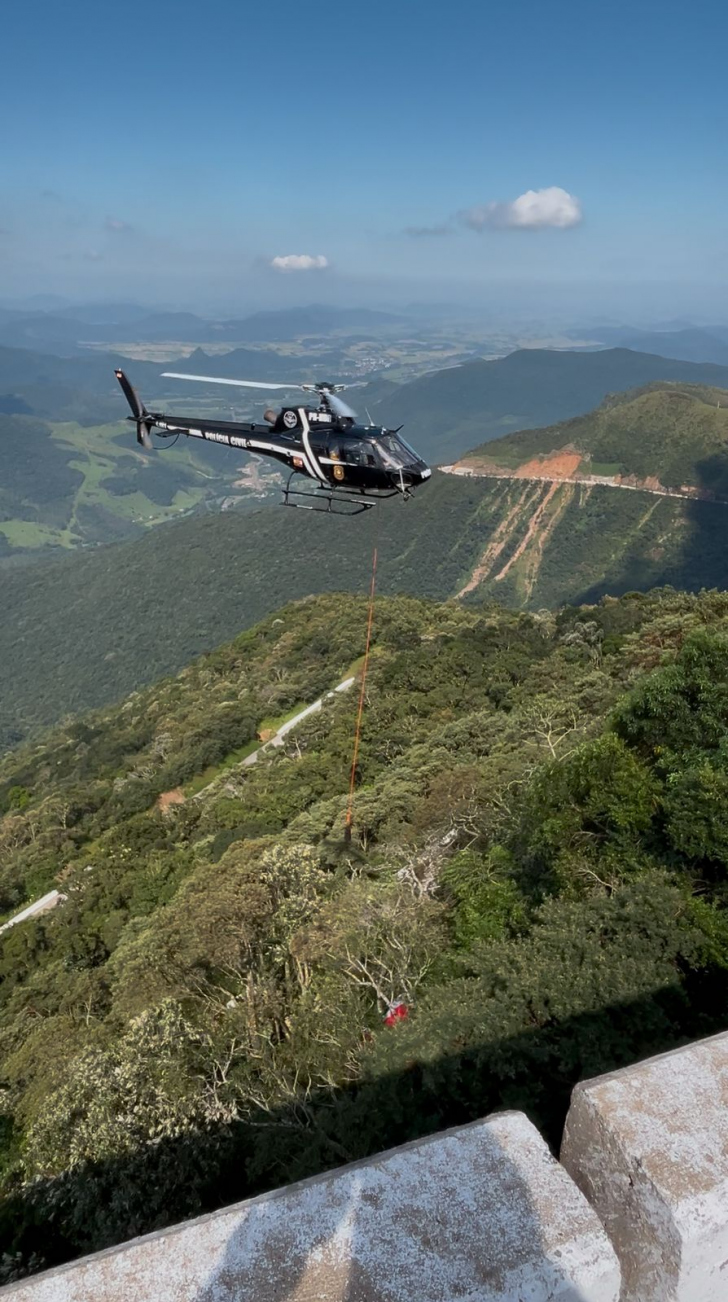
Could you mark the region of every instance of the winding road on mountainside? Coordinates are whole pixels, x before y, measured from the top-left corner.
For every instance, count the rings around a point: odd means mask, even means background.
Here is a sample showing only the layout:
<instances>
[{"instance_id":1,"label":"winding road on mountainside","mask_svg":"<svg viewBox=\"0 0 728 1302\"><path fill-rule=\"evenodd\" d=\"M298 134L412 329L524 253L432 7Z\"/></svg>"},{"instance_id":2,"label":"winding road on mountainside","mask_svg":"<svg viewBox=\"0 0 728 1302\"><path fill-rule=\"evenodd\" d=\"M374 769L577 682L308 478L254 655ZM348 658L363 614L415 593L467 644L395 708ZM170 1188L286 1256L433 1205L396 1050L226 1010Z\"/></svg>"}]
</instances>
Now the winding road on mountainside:
<instances>
[{"instance_id":1,"label":"winding road on mountainside","mask_svg":"<svg viewBox=\"0 0 728 1302\"><path fill-rule=\"evenodd\" d=\"M233 767L246 768L256 763L262 753L272 748L278 748L282 746L288 733L297 727L303 720L322 709L324 702L334 698L336 694L346 692L356 683L356 675L348 677L281 725L277 732L257 749ZM45 895L28 905L0 926L0 934L26 919L48 912L66 900L67 896L56 890L52 890ZM231 768L216 777L196 794L192 799L198 799L216 785L222 777L229 778L235 768ZM159 807L165 808L182 801L172 800ZM175 793L164 793L170 795Z\"/></svg>"},{"instance_id":2,"label":"winding road on mountainside","mask_svg":"<svg viewBox=\"0 0 728 1302\"><path fill-rule=\"evenodd\" d=\"M326 693L281 725L277 732L254 751L243 759L238 764L227 770L224 775L218 774L192 798L196 799L208 792L219 782L221 776L228 778L235 768L247 768L257 763L260 755L272 748L278 748L282 746L287 735L291 731L306 718L321 710L325 701L333 698L338 693L342 693L350 689L356 681L356 675L346 678L333 689Z\"/></svg>"},{"instance_id":3,"label":"winding road on mountainside","mask_svg":"<svg viewBox=\"0 0 728 1302\"><path fill-rule=\"evenodd\" d=\"M691 501L701 501L724 505L728 505L728 499L715 496L708 491L702 491L698 489L674 489L621 482L611 477L538 473L532 472L525 474L515 471L511 472L477 468L456 463L451 465L437 467L441 472L457 476L485 478L523 482L544 482L556 485L565 484L584 485L588 487L603 486L611 488Z\"/></svg>"}]
</instances>

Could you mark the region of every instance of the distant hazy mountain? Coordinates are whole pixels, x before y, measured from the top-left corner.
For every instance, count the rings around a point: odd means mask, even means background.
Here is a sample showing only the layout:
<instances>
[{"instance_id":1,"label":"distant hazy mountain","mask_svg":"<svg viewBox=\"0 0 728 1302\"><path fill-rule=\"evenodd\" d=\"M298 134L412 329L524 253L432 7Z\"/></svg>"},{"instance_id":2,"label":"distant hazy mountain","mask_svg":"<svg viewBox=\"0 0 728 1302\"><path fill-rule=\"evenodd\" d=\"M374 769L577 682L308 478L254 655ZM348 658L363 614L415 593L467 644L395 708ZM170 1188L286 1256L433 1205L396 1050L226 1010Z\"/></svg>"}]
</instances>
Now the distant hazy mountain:
<instances>
[{"instance_id":1,"label":"distant hazy mountain","mask_svg":"<svg viewBox=\"0 0 728 1302\"><path fill-rule=\"evenodd\" d=\"M131 305L102 304L71 307L51 312L0 310L0 344L11 347L26 347L53 351L64 356L73 356L89 343L152 342L209 343L275 342L292 340L308 335L321 336L349 330L378 332L387 327L396 327L406 323L407 318L362 308L343 309L314 305L308 307L257 313L240 319L207 319L190 312L161 311L154 312Z\"/></svg>"},{"instance_id":2,"label":"distant hazy mountain","mask_svg":"<svg viewBox=\"0 0 728 1302\"><path fill-rule=\"evenodd\" d=\"M102 303L77 304L56 310L56 316L63 317L87 324L112 324L131 323L149 316L151 309L132 303Z\"/></svg>"},{"instance_id":3,"label":"distant hazy mountain","mask_svg":"<svg viewBox=\"0 0 728 1302\"><path fill-rule=\"evenodd\" d=\"M145 343L172 340L182 342L204 342L225 338L225 331L191 313L161 313L136 315L132 308L132 315L121 310L119 320L110 319L105 313L103 320L94 320L92 310L79 317L66 314L33 313L29 315L11 314L0 320L0 343L12 347L27 347L51 351L63 356L88 355L88 343L117 343L121 341Z\"/></svg>"},{"instance_id":4,"label":"distant hazy mountain","mask_svg":"<svg viewBox=\"0 0 728 1302\"><path fill-rule=\"evenodd\" d=\"M129 367L128 360L117 354L85 351L77 356L65 357L28 349L0 347L0 403L7 404L10 399L21 400L29 414L51 421L75 420L87 424L98 424L126 416L114 374L114 367L121 364ZM135 362L133 366L134 381L141 387L153 385L158 394L160 389L159 377L163 367L157 363Z\"/></svg>"},{"instance_id":5,"label":"distant hazy mountain","mask_svg":"<svg viewBox=\"0 0 728 1302\"><path fill-rule=\"evenodd\" d=\"M197 349L187 357L174 364L165 364L163 370L178 370L183 373L187 373L227 378L279 382L289 379L293 381L319 379L327 366L341 366L338 352L317 352L315 362L304 358L280 356L274 351L261 352L242 348L237 348L223 354L210 356L202 349ZM191 389L188 384L183 391L192 398L195 393L202 392L202 387ZM168 390L172 386L175 392L180 392L180 385L170 386L170 381L161 381ZM137 364L129 362L128 369L133 373ZM230 396L231 391L218 391L218 395L225 392Z\"/></svg>"},{"instance_id":6,"label":"distant hazy mountain","mask_svg":"<svg viewBox=\"0 0 728 1302\"><path fill-rule=\"evenodd\" d=\"M0 318L0 344L15 348L26 348L51 351L60 356L74 356L82 351L79 344L79 337L89 327L80 327L77 322L45 313L21 314L12 312L3 314Z\"/></svg>"},{"instance_id":7,"label":"distant hazy mountain","mask_svg":"<svg viewBox=\"0 0 728 1302\"><path fill-rule=\"evenodd\" d=\"M22 411L46 420L72 420L92 424L118 419L123 413L120 409L113 370L122 358L87 352L80 356L66 358L29 349L0 347L0 409L7 411ZM141 364L141 372L145 371L149 364Z\"/></svg>"},{"instance_id":8,"label":"distant hazy mountain","mask_svg":"<svg viewBox=\"0 0 728 1302\"><path fill-rule=\"evenodd\" d=\"M271 352L264 356L252 350L237 349L220 357L210 357L199 348L190 356L166 363L130 360L119 353L84 350L75 356L65 357L28 349L17 349L0 346L0 412L21 410L46 420L76 420L83 424L97 424L120 419L128 414L114 375L115 366L122 365L148 402L164 403L165 398L184 399L194 405L195 397L216 395L222 407L230 401L230 391L191 385L161 378L163 371L170 370L230 377L294 381L310 378L310 364L299 358L283 358Z\"/></svg>"},{"instance_id":9,"label":"distant hazy mountain","mask_svg":"<svg viewBox=\"0 0 728 1302\"><path fill-rule=\"evenodd\" d=\"M465 449L515 430L550 424L588 411L599 404L607 395L665 379L728 388L728 367L679 361L619 348L592 352L535 350L521 350L494 361L475 361L426 375L371 401L372 417L391 426L405 424L405 436L425 457L440 464L458 457Z\"/></svg>"},{"instance_id":10,"label":"distant hazy mountain","mask_svg":"<svg viewBox=\"0 0 728 1302\"><path fill-rule=\"evenodd\" d=\"M342 330L358 330L391 326L400 326L406 323L406 317L385 312L359 308L338 308L315 305L309 307L260 312L240 321L225 322L226 329L239 340L277 342L308 335L323 335Z\"/></svg>"},{"instance_id":11,"label":"distant hazy mountain","mask_svg":"<svg viewBox=\"0 0 728 1302\"><path fill-rule=\"evenodd\" d=\"M607 327L589 328L586 333L608 347L624 347L642 352L681 360L728 365L728 330L687 327L665 331L636 329L632 327Z\"/></svg>"}]
</instances>

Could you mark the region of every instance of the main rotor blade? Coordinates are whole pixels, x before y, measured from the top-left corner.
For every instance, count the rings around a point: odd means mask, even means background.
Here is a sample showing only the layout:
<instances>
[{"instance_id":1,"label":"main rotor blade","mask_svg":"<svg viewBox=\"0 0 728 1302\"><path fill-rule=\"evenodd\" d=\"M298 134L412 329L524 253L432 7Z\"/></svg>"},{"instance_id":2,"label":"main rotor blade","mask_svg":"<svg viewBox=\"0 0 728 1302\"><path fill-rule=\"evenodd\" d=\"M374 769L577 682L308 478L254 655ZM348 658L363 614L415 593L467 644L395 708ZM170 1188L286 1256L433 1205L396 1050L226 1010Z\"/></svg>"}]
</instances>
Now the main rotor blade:
<instances>
[{"instance_id":1,"label":"main rotor blade","mask_svg":"<svg viewBox=\"0 0 728 1302\"><path fill-rule=\"evenodd\" d=\"M332 411L338 416L344 418L356 419L356 413L342 400L330 391L324 391L324 395Z\"/></svg>"},{"instance_id":2,"label":"main rotor blade","mask_svg":"<svg viewBox=\"0 0 728 1302\"><path fill-rule=\"evenodd\" d=\"M265 383L210 376L179 373L172 373L164 372L161 377L217 384L222 384L240 387L248 387L267 391L281 389L300 389L305 387L298 383Z\"/></svg>"},{"instance_id":3,"label":"main rotor blade","mask_svg":"<svg viewBox=\"0 0 728 1302\"><path fill-rule=\"evenodd\" d=\"M304 390L319 393L337 393L353 387L363 387L366 381L353 381L346 383L338 383L334 384L320 383L303 383L299 386Z\"/></svg>"}]
</instances>

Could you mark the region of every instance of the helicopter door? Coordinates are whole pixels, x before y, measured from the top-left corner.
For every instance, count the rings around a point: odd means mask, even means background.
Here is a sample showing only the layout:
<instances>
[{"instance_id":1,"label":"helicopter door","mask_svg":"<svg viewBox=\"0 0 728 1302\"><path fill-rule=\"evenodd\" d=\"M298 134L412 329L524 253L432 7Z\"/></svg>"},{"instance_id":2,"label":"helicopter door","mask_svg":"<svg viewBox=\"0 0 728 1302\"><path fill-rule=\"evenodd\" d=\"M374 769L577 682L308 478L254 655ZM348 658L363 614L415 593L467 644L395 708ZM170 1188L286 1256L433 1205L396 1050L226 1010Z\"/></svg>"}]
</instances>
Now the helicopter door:
<instances>
[{"instance_id":1,"label":"helicopter door","mask_svg":"<svg viewBox=\"0 0 728 1302\"><path fill-rule=\"evenodd\" d=\"M345 469L342 443L338 438L332 438L329 443L328 454L333 464L332 469L334 479L338 482L342 482L345 478Z\"/></svg>"},{"instance_id":2,"label":"helicopter door","mask_svg":"<svg viewBox=\"0 0 728 1302\"><path fill-rule=\"evenodd\" d=\"M375 467L376 463L371 445L363 440L348 438L343 438L339 435L333 434L329 441L329 456L333 463L333 471L334 477L339 483L355 476L361 483L362 473L365 469Z\"/></svg>"}]
</instances>

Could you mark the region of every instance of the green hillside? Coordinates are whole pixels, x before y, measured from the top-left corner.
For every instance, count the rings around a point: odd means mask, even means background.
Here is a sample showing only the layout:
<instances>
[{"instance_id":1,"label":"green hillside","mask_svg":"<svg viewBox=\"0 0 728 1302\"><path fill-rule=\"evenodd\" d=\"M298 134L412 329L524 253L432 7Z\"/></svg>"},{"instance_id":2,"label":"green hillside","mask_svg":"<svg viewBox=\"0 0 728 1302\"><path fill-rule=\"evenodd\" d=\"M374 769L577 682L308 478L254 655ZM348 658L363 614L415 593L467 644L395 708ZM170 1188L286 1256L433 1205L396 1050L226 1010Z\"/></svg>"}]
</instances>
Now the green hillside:
<instances>
[{"instance_id":1,"label":"green hillside","mask_svg":"<svg viewBox=\"0 0 728 1302\"><path fill-rule=\"evenodd\" d=\"M394 424L404 423L406 436L428 458L439 464L458 459L465 449L523 428L548 425L589 411L611 394L661 381L728 388L728 367L678 361L619 348L592 353L576 353L539 350L521 350L494 361L476 361L436 372L405 385L371 407L373 417Z\"/></svg>"},{"instance_id":2,"label":"green hillside","mask_svg":"<svg viewBox=\"0 0 728 1302\"><path fill-rule=\"evenodd\" d=\"M435 475L430 486L409 503L386 502L368 517L350 521L268 507L258 511L197 516L156 530L132 542L70 555L60 561L0 571L0 662L3 666L0 706L0 746L8 746L69 713L108 703L170 671L299 595L336 590L366 591L373 546L379 542L379 591L479 602L484 598L533 610L667 584L696 591L728 582L728 508L724 504L676 499L601 486Z\"/></svg>"},{"instance_id":3,"label":"green hillside","mask_svg":"<svg viewBox=\"0 0 728 1302\"><path fill-rule=\"evenodd\" d=\"M581 484L534 483L516 479L505 481L482 479L490 488L480 507L492 523L492 537L479 558L463 600L481 600L485 597L535 610L571 602L598 600L605 593L617 594L666 584L695 591L728 582L728 506L706 502L677 500L648 493Z\"/></svg>"},{"instance_id":4,"label":"green hillside","mask_svg":"<svg viewBox=\"0 0 728 1302\"><path fill-rule=\"evenodd\" d=\"M345 520L270 507L245 513L197 515L127 543L83 552L50 563L0 569L0 657L3 679L0 707L0 746L6 747L69 713L103 705L171 670L299 595L336 590L360 592L366 588L373 545L378 541L380 591L479 602L483 597L532 610L667 584L692 590L728 583L728 506L588 483L533 482L527 478L464 478L436 473L431 484L408 503L386 501L367 517ZM465 459L477 468L493 465L509 472L569 448L580 475L631 476L634 483L696 486L705 492L727 493L726 435L728 424L723 392L675 384L610 398L594 413L541 430L525 431L485 445ZM68 476L65 494L42 504L47 516L55 514L54 541L135 529L193 506L196 493L221 491L183 448L177 461L134 457L115 433L58 427L50 443L40 427L37 458L15 489L16 499L27 493L25 519L0 522L0 540L32 543L41 521L31 495L52 482L48 467ZM92 433L99 437L94 455L79 453ZM47 448L58 449L58 462L47 459Z\"/></svg>"},{"instance_id":5,"label":"green hillside","mask_svg":"<svg viewBox=\"0 0 728 1302\"><path fill-rule=\"evenodd\" d=\"M583 416L534 431L523 431L482 445L462 458L470 465L482 461L513 470L533 459L567 448L582 453L585 461L578 468L581 474L636 476L638 480L655 479L666 488L695 487L720 495L728 492L728 390L676 383L659 382L640 390L611 395L598 409Z\"/></svg>"},{"instance_id":6,"label":"green hillside","mask_svg":"<svg viewBox=\"0 0 728 1302\"><path fill-rule=\"evenodd\" d=\"M190 386L160 377L161 363L127 362L110 354L65 358L0 347L0 441L4 470L0 498L0 562L41 552L133 537L151 526L232 497L245 504L256 500L248 486L240 484L240 469L249 459L217 447L180 445L140 458L128 424L121 423L126 410L113 374L113 365L123 361L150 406L229 415L229 394L212 386ZM691 457L702 436L696 422L686 431L688 399L677 395L690 381L701 386L707 409L712 399L707 384L728 384L728 368L679 362L620 349L586 354L525 349L493 362L478 361L440 371L400 386L379 378L368 384L354 401L388 426L405 422L409 439L429 461L442 463L462 455L468 447L506 432L574 416L629 385L673 381L672 410L649 411L650 395L636 414L647 462L653 442L665 436L661 421L674 431L674 475L678 475L685 461L681 441L688 435ZM597 439L593 417L563 434L565 439L582 436L604 446L593 451L593 461L612 467L619 464L620 439L629 458L635 454L631 430L613 414ZM184 369L233 376L260 373L261 354L240 349L212 358L200 350L184 362ZM294 379L315 363L266 353L266 372L273 381L289 371ZM541 448L562 433L550 426L530 443L499 443L500 454L507 460L525 447ZM252 399L236 396L236 415L252 415ZM315 366L325 364L317 353Z\"/></svg>"},{"instance_id":7,"label":"green hillside","mask_svg":"<svg viewBox=\"0 0 728 1302\"><path fill-rule=\"evenodd\" d=\"M0 1228L4 1280L503 1107L524 1108L557 1146L573 1082L725 1027L728 990L728 766L728 593L655 593L539 616L400 597L378 601L350 841L344 833L357 692L338 695L250 768L241 764L261 728L341 681L364 648L366 600L334 594L290 605L179 674L58 731L0 763L0 908L7 913L54 886L66 897L54 910L0 935ZM389 1027L384 1017L398 999L409 1016Z\"/></svg>"},{"instance_id":8,"label":"green hillside","mask_svg":"<svg viewBox=\"0 0 728 1302\"><path fill-rule=\"evenodd\" d=\"M4 746L67 713L105 704L169 671L181 670L192 658L299 595L335 590L363 591L368 583L373 544L378 541L380 550L379 589L445 598L465 583L493 528L488 512L478 508L491 492L486 482L469 484L439 475L413 502L388 501L367 517L345 519L271 507L255 512L229 512L200 516L157 529L137 541L71 555L51 562L0 570L0 663L3 667L0 706L0 745Z\"/></svg>"},{"instance_id":9,"label":"green hillside","mask_svg":"<svg viewBox=\"0 0 728 1302\"><path fill-rule=\"evenodd\" d=\"M184 441L171 456L141 454L129 423L83 427L74 421L50 424L25 415L0 415L0 445L4 457L0 496L0 556L32 558L46 550L75 548L138 536L155 525L205 507L219 508L222 501L248 506L278 483L266 469L257 494L247 477L250 460L245 453L236 455L225 449L215 449L218 455L211 458L209 449Z\"/></svg>"},{"instance_id":10,"label":"green hillside","mask_svg":"<svg viewBox=\"0 0 728 1302\"><path fill-rule=\"evenodd\" d=\"M460 465L482 475L491 488L480 509L489 511L496 527L462 596L488 597L537 608L667 584L694 590L727 582L728 500L728 391L660 382L638 391L610 396L596 411L543 429L521 432L484 444L465 455ZM594 476L610 481L610 485L589 482ZM683 494L683 498L663 495L662 490Z\"/></svg>"}]
</instances>

